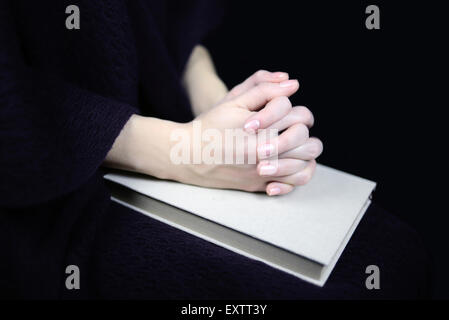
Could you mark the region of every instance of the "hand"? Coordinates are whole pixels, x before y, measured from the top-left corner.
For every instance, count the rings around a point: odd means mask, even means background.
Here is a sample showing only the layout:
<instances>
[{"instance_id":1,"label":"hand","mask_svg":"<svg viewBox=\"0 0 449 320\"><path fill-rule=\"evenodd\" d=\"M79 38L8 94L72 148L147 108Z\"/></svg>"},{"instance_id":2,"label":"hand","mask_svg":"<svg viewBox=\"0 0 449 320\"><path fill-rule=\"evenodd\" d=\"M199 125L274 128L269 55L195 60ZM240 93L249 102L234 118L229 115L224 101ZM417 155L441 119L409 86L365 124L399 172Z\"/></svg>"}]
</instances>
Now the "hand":
<instances>
[{"instance_id":1,"label":"hand","mask_svg":"<svg viewBox=\"0 0 449 320\"><path fill-rule=\"evenodd\" d=\"M294 186L305 185L312 177L316 167L316 163L315 159L322 153L323 145L321 141L314 137L309 137L308 132L302 125L304 125L308 128L312 127L314 123L314 118L310 110L302 106L293 107L287 115L280 120L272 124L270 118L271 111L268 104L264 109L253 115L245 122L245 126L254 130L276 128L279 132L284 131L279 138L275 139L274 143L281 144L278 158L274 161L268 157L268 159L261 159L257 167L259 175L271 178L271 182L267 184L266 189L267 194L272 195L284 194L293 190ZM298 146L292 148L281 146L288 138L289 132L293 131L293 128L304 130L303 134L297 135L301 140L292 142Z\"/></svg>"},{"instance_id":2,"label":"hand","mask_svg":"<svg viewBox=\"0 0 449 320\"><path fill-rule=\"evenodd\" d=\"M183 175L187 178L183 182L203 185L213 187L239 189L250 191L265 191L271 195L289 193L295 185L302 185L308 182L313 174L316 164L314 159L322 152L322 144L317 138L308 138L308 127L312 126L314 121L313 116L306 107L296 107L292 108L288 96L294 93L299 88L296 80L287 81L282 83L268 83L263 81L289 78L285 73L270 73L266 71L260 71L230 91L228 95L215 108L195 119L202 122L202 129L206 130L211 128L221 130L244 127L248 131L254 133L261 129L274 128L280 131L286 130L271 143L278 146L280 157L278 161L259 159L259 165L223 165L199 164L188 167L187 171L193 171L194 174ZM259 112L254 112L263 107Z\"/></svg>"},{"instance_id":3,"label":"hand","mask_svg":"<svg viewBox=\"0 0 449 320\"><path fill-rule=\"evenodd\" d=\"M276 72L274 73L263 70L257 72L243 83L235 87L229 93L226 86L217 74L211 57L207 49L201 45L194 46L194 48L186 64L182 78L182 82L190 101L194 115L197 116L209 110L219 103L229 99L238 95L259 83L266 82L279 82L288 80L288 74L283 72Z\"/></svg>"},{"instance_id":4,"label":"hand","mask_svg":"<svg viewBox=\"0 0 449 320\"><path fill-rule=\"evenodd\" d=\"M314 116L304 107L292 107L287 97L296 92L299 86L297 80L289 80L278 83L274 82L260 82L265 77L273 77L272 73L258 72L243 83L230 91L215 108L195 119L200 121L204 130L213 129L222 132L227 129L244 128L256 137L261 128L274 128L285 131L271 143L278 145L280 159L274 172L263 168L265 163L272 164L270 158L263 160L265 152L258 158L259 164L199 164L187 163L179 165L173 163L169 157L174 144L170 137L174 131L181 129L189 135L189 139L193 137L192 124L180 124L163 120L138 116L131 117L106 158L105 164L109 166L144 173L163 179L170 179L186 183L212 187L238 189L249 191L264 191L272 195L285 193L291 191L294 185L306 183L314 170L314 159L321 151L322 145L318 139L309 139L307 125L312 125ZM252 124L259 122L257 129ZM258 146L259 151L265 147Z\"/></svg>"}]
</instances>

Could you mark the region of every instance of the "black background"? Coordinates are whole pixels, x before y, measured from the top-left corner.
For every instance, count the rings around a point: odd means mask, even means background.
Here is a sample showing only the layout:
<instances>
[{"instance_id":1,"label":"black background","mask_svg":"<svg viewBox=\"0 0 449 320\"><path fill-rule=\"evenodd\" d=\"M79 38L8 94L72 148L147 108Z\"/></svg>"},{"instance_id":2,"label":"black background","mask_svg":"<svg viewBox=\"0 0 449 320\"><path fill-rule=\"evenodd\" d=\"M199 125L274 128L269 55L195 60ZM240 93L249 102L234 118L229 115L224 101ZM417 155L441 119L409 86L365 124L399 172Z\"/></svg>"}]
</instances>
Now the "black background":
<instances>
[{"instance_id":1,"label":"black background","mask_svg":"<svg viewBox=\"0 0 449 320\"><path fill-rule=\"evenodd\" d=\"M448 107L444 94L447 90L446 53L444 48L448 38L442 2L378 1L369 2L363 1L230 1L223 24L205 42L211 51L219 74L228 86L232 87L257 70L284 71L300 81L300 91L291 98L294 105L305 105L314 112L316 123L310 134L323 139L324 151L318 162L376 181L378 186L373 198L379 205L400 218L419 232L432 255L435 273L435 297L448 299L449 278L447 274L449 248L447 206L440 205L445 201L447 186L445 182L446 162L443 156L447 144L443 141L447 118L442 111ZM365 9L370 3L380 7L380 30L367 30L365 26Z\"/></svg>"}]
</instances>

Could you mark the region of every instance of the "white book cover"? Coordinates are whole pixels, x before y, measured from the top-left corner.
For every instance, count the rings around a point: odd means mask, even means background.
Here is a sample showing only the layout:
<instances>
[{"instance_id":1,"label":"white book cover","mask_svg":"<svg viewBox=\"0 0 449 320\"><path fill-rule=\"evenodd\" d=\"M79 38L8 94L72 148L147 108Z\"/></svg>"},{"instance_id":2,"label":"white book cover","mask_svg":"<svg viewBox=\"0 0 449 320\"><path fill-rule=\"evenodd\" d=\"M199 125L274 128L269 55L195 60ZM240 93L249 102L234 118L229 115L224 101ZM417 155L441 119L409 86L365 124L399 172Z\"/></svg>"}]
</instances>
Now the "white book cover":
<instances>
[{"instance_id":1,"label":"white book cover","mask_svg":"<svg viewBox=\"0 0 449 320\"><path fill-rule=\"evenodd\" d=\"M241 254L261 261L317 285L323 286L363 215L370 203L370 196L376 186L374 182L318 164L315 175L307 185L295 188L292 192L286 195L270 197L263 193L252 193L241 191L206 188L157 179L147 176L120 171L106 174L104 178L134 191L133 195L120 196L121 192L110 191L114 200L149 216ZM153 205L147 201L152 198L181 210L168 213L159 204Z\"/></svg>"}]
</instances>

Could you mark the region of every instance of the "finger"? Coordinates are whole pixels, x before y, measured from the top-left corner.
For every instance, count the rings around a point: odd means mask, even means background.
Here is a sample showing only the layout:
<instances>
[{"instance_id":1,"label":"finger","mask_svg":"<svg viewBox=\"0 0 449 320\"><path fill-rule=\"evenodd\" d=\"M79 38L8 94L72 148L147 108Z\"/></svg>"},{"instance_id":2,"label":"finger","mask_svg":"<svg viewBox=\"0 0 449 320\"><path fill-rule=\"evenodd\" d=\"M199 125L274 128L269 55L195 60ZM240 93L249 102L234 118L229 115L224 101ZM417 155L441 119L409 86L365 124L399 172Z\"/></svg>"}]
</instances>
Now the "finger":
<instances>
[{"instance_id":1,"label":"finger","mask_svg":"<svg viewBox=\"0 0 449 320\"><path fill-rule=\"evenodd\" d=\"M270 182L268 185L267 183L266 192L269 196L274 196L279 195L286 194L292 191L295 188L292 185L278 182Z\"/></svg>"},{"instance_id":2,"label":"finger","mask_svg":"<svg viewBox=\"0 0 449 320\"><path fill-rule=\"evenodd\" d=\"M233 99L232 101L242 108L252 111L258 110L266 104L271 100L276 97L283 96L290 96L296 92L299 88L299 84L297 80L287 80L282 82L278 83L263 82L253 87L241 95Z\"/></svg>"},{"instance_id":3,"label":"finger","mask_svg":"<svg viewBox=\"0 0 449 320\"><path fill-rule=\"evenodd\" d=\"M273 99L267 103L265 107L258 112L249 117L245 123L244 128L248 133L255 133L259 129L264 129L286 117L289 114L292 107L290 100L285 96L281 96Z\"/></svg>"},{"instance_id":4,"label":"finger","mask_svg":"<svg viewBox=\"0 0 449 320\"><path fill-rule=\"evenodd\" d=\"M278 131L282 131L293 125L297 123L301 123L305 124L309 128L313 126L314 122L314 118L312 113L307 107L301 106L294 106L286 116L274 123L270 125L267 129L277 129Z\"/></svg>"},{"instance_id":5,"label":"finger","mask_svg":"<svg viewBox=\"0 0 449 320\"><path fill-rule=\"evenodd\" d=\"M279 182L289 184L295 186L299 186L307 184L311 179L314 173L316 166L316 162L315 160L311 160L310 162L309 160L307 167L301 171L295 173L291 175L276 178L276 181Z\"/></svg>"},{"instance_id":6,"label":"finger","mask_svg":"<svg viewBox=\"0 0 449 320\"><path fill-rule=\"evenodd\" d=\"M279 159L281 160L267 161L261 161L257 166L257 171L260 176L270 176L275 177L291 175L295 173L305 169L309 163L306 161L295 159Z\"/></svg>"},{"instance_id":7,"label":"finger","mask_svg":"<svg viewBox=\"0 0 449 320\"><path fill-rule=\"evenodd\" d=\"M279 153L279 159L289 158L305 160L310 160L315 159L320 156L323 150L323 143L317 138L311 137L303 144L293 149L287 151L283 153Z\"/></svg>"},{"instance_id":8,"label":"finger","mask_svg":"<svg viewBox=\"0 0 449 320\"><path fill-rule=\"evenodd\" d=\"M288 73L282 72L271 72L264 70L259 70L252 75L243 82L233 88L229 93L229 100L247 91L251 88L263 82L281 82L289 79Z\"/></svg>"},{"instance_id":9,"label":"finger","mask_svg":"<svg viewBox=\"0 0 449 320\"><path fill-rule=\"evenodd\" d=\"M290 127L286 130L280 135L272 139L265 144L260 144L257 148L259 159L266 159L283 153L296 148L305 143L309 138L309 132L307 127L303 123L298 123Z\"/></svg>"}]
</instances>

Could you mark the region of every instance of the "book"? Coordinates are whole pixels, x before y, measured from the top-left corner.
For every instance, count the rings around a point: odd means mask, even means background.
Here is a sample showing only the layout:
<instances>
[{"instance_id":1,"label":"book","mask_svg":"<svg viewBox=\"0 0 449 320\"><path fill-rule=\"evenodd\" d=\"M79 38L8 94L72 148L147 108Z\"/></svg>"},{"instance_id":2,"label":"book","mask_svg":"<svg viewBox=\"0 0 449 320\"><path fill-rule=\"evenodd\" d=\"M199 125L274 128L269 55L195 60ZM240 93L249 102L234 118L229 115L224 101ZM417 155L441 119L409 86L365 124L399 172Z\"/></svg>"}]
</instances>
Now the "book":
<instances>
[{"instance_id":1,"label":"book","mask_svg":"<svg viewBox=\"0 0 449 320\"><path fill-rule=\"evenodd\" d=\"M121 171L115 171L104 175L110 188L112 200L143 214L245 256L259 261L319 286L324 285L357 226L371 202L371 195L377 183L329 167L318 164L314 176L307 185L295 188L291 193L280 196L270 197L263 193L251 193L242 191L207 188L158 179L139 174Z\"/></svg>"}]
</instances>

